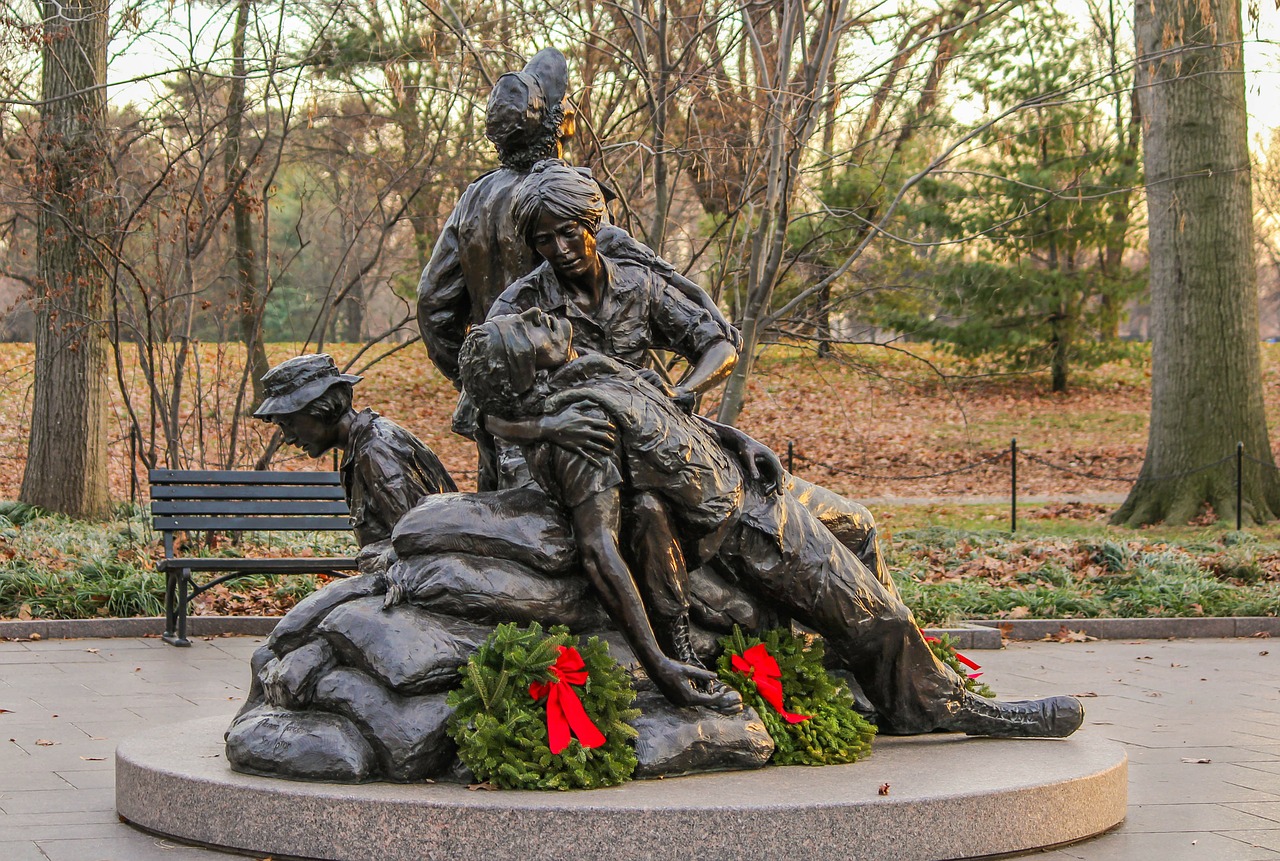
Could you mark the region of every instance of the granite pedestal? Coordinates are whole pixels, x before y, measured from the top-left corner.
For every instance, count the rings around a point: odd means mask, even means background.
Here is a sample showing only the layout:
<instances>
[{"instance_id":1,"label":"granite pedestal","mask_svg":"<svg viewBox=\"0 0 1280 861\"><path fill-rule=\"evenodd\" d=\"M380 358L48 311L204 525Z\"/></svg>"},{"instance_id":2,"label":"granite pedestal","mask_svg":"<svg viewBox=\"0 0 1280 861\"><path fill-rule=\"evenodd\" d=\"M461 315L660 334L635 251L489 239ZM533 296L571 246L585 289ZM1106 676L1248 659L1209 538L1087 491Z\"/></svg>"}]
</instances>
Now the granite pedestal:
<instances>
[{"instance_id":1,"label":"granite pedestal","mask_svg":"<svg viewBox=\"0 0 1280 861\"><path fill-rule=\"evenodd\" d=\"M120 743L116 760L117 812L140 828L186 841L267 855L349 861L587 859L738 859L746 857L834 857L878 861L972 858L1081 840L1111 828L1124 818L1127 798L1127 758L1121 746L1085 731L1065 740L988 740L945 734L906 738L877 738L872 756L854 765L817 768L791 767L629 783L625 786L586 792L486 792L448 784L346 786L288 782L233 773L222 754L223 717L173 725Z\"/></svg>"}]
</instances>

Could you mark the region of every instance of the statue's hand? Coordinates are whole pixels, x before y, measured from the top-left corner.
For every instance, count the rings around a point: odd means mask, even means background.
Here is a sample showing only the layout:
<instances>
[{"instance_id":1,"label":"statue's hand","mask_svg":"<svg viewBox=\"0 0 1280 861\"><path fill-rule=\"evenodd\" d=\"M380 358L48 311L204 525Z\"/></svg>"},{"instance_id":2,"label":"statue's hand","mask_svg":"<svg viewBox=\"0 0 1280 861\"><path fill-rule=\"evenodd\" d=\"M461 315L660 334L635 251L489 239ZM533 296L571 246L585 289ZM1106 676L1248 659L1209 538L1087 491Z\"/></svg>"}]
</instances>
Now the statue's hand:
<instances>
[{"instance_id":1,"label":"statue's hand","mask_svg":"<svg viewBox=\"0 0 1280 861\"><path fill-rule=\"evenodd\" d=\"M772 450L744 433L737 437L737 453L746 473L768 493L777 494L781 492L784 470L780 460Z\"/></svg>"},{"instance_id":2,"label":"statue's hand","mask_svg":"<svg viewBox=\"0 0 1280 861\"><path fill-rule=\"evenodd\" d=\"M541 438L599 465L601 458L608 457L613 451L616 440L616 431L611 421L590 408L586 403L572 403L557 413L540 418Z\"/></svg>"},{"instance_id":3,"label":"statue's hand","mask_svg":"<svg viewBox=\"0 0 1280 861\"><path fill-rule=\"evenodd\" d=\"M692 414L697 401L698 393L680 386L678 386L673 389L672 399L681 410L687 414Z\"/></svg>"},{"instance_id":4,"label":"statue's hand","mask_svg":"<svg viewBox=\"0 0 1280 861\"><path fill-rule=\"evenodd\" d=\"M720 681L716 673L703 668L665 658L652 679L668 699L677 705L707 707L723 714L735 714L743 710L743 702L740 694Z\"/></svg>"},{"instance_id":5,"label":"statue's hand","mask_svg":"<svg viewBox=\"0 0 1280 861\"><path fill-rule=\"evenodd\" d=\"M645 368L638 369L637 374L643 379L668 397L675 397L675 391L657 371L651 368Z\"/></svg>"}]
</instances>

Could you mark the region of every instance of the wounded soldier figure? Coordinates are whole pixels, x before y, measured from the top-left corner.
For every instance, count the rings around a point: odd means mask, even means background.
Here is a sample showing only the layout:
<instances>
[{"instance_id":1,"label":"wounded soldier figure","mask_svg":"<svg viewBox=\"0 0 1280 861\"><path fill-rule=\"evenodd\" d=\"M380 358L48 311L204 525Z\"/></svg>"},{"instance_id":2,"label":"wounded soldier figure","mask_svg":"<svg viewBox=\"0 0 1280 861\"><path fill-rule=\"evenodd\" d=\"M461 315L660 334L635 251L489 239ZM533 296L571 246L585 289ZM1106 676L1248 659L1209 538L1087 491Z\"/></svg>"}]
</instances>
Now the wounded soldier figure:
<instances>
[{"instance_id":1,"label":"wounded soldier figure","mask_svg":"<svg viewBox=\"0 0 1280 861\"><path fill-rule=\"evenodd\" d=\"M882 733L911 734L942 730L997 737L1067 737L1082 724L1084 708L1076 698L1063 696L1024 702L999 702L966 692L963 680L935 658L908 608L786 488L751 476L706 423L687 413L637 371L603 355L577 355L570 322L536 310L498 317L472 329L459 354L463 384L483 413L516 423L576 405L611 424L615 442L609 454L589 458L554 441L524 442L525 457L539 486L568 513L582 565L607 612L621 629L654 682L673 703L730 709L738 704L723 695L709 671L662 651L638 585L656 577L639 566L709 567L824 637L835 665L852 673L877 711ZM637 496L655 499L669 520L673 546L664 554L628 552L626 517Z\"/></svg>"}]
</instances>

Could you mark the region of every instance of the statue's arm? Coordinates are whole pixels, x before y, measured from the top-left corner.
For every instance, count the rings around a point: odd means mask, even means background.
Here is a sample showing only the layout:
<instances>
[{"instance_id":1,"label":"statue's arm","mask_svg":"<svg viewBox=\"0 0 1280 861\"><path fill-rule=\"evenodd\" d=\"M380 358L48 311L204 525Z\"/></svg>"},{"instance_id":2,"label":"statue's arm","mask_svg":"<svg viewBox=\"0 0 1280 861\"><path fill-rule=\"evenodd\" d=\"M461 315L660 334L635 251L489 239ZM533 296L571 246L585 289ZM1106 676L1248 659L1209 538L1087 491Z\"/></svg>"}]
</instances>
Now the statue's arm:
<instances>
[{"instance_id":1,"label":"statue's arm","mask_svg":"<svg viewBox=\"0 0 1280 861\"><path fill-rule=\"evenodd\" d=\"M519 445L545 442L554 444L593 463L598 463L600 458L606 457L613 451L616 435L613 424L602 411L583 402L574 402L554 414L522 419L506 419L492 415L484 415L481 419L486 431L509 442Z\"/></svg>"},{"instance_id":2,"label":"statue's arm","mask_svg":"<svg viewBox=\"0 0 1280 861\"><path fill-rule=\"evenodd\" d=\"M461 261L457 224L458 211L456 208L446 221L438 238L430 259L420 278L417 294L417 319L419 330L430 359L442 373L458 387L460 379L457 358L471 315L470 297L466 287Z\"/></svg>"},{"instance_id":3,"label":"statue's arm","mask_svg":"<svg viewBox=\"0 0 1280 861\"><path fill-rule=\"evenodd\" d=\"M714 433L725 448L735 454L749 477L761 485L767 493L779 493L784 483L785 470L776 454L769 448L735 427L719 423L703 416L697 417Z\"/></svg>"},{"instance_id":4,"label":"statue's arm","mask_svg":"<svg viewBox=\"0 0 1280 861\"><path fill-rule=\"evenodd\" d=\"M738 350L728 340L718 340L711 343L693 363L688 371L676 385L676 397L687 394L699 394L715 387L728 378L739 358Z\"/></svg>"},{"instance_id":5,"label":"statue's arm","mask_svg":"<svg viewBox=\"0 0 1280 861\"><path fill-rule=\"evenodd\" d=\"M717 675L707 670L678 662L664 654L658 644L633 575L620 550L621 496L619 487L615 486L590 496L572 509L573 530L583 568L609 615L620 628L647 672L657 685L678 704L696 705L709 703L712 697L691 687L690 683L715 681Z\"/></svg>"}]
</instances>

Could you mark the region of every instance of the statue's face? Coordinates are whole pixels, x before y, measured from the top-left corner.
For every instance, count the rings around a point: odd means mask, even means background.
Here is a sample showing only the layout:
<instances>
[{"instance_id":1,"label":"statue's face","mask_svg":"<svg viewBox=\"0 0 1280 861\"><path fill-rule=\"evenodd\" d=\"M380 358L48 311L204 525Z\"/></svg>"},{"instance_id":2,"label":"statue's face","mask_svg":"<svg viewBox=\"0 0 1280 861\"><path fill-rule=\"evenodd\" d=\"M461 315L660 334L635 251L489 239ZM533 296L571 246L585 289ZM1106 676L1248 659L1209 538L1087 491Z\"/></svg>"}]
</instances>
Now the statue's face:
<instances>
[{"instance_id":1,"label":"statue's face","mask_svg":"<svg viewBox=\"0 0 1280 861\"><path fill-rule=\"evenodd\" d=\"M551 368L558 367L578 356L572 345L572 327L569 321L549 315L536 308L524 312L521 316L525 323L527 333L534 349L535 366L539 368Z\"/></svg>"},{"instance_id":2,"label":"statue's face","mask_svg":"<svg viewBox=\"0 0 1280 861\"><path fill-rule=\"evenodd\" d=\"M300 411L292 413L272 416L270 420L281 429L285 443L300 447L311 457L318 458L339 443L336 426L323 423L308 413Z\"/></svg>"},{"instance_id":3,"label":"statue's face","mask_svg":"<svg viewBox=\"0 0 1280 861\"><path fill-rule=\"evenodd\" d=\"M531 234L531 244L535 251L550 263L556 274L566 279L573 280L589 275L597 266L595 235L578 221L559 217L549 212L542 212Z\"/></svg>"}]
</instances>

